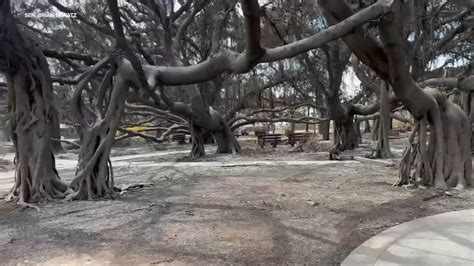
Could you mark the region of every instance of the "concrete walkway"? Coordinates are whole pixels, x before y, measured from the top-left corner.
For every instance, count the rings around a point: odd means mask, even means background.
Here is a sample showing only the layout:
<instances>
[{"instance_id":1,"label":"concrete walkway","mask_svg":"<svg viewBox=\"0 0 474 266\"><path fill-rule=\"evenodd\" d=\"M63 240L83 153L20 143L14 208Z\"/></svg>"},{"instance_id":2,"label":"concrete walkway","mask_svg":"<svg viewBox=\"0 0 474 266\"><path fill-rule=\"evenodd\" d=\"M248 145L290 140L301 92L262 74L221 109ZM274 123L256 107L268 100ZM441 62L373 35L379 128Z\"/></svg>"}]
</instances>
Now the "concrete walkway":
<instances>
[{"instance_id":1,"label":"concrete walkway","mask_svg":"<svg viewBox=\"0 0 474 266\"><path fill-rule=\"evenodd\" d=\"M383 232L373 237L365 242L357 248L343 261L342 265L474 265L474 209L460 211L450 212L418 219L398 225Z\"/></svg>"}]
</instances>

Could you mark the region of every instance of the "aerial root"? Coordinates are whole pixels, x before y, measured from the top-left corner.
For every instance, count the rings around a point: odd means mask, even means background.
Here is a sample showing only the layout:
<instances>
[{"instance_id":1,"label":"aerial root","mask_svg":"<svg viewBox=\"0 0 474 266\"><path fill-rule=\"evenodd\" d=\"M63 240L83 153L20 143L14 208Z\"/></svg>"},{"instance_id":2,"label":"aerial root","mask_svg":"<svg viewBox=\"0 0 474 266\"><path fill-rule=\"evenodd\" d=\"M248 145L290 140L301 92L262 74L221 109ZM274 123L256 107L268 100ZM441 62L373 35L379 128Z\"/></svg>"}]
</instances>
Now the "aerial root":
<instances>
[{"instance_id":1,"label":"aerial root","mask_svg":"<svg viewBox=\"0 0 474 266\"><path fill-rule=\"evenodd\" d=\"M420 122L416 122L415 126L408 139L408 144L403 153L402 158L400 162L399 175L399 180L393 185L397 186L401 186L407 188L416 187L417 183L416 176L416 170L414 169L419 169L418 165L420 162L420 145L419 141L415 142L415 136L420 133Z\"/></svg>"}]
</instances>

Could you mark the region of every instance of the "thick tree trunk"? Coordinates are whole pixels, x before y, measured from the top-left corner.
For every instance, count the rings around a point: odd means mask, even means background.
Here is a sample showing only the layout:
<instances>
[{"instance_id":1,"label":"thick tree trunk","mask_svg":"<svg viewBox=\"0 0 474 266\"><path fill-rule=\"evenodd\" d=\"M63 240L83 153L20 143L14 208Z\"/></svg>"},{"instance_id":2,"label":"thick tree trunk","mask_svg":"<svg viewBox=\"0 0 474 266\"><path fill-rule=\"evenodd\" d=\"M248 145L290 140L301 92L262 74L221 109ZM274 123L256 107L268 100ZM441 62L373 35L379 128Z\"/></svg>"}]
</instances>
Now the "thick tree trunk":
<instances>
[{"instance_id":1,"label":"thick tree trunk","mask_svg":"<svg viewBox=\"0 0 474 266\"><path fill-rule=\"evenodd\" d=\"M54 156L51 147L51 142L52 122L49 115L50 113L48 94L44 94L47 89L42 88L45 84L38 83L34 85L33 79L41 80L42 70L34 68L34 62L29 67L34 71L28 72L24 66L18 66L16 73L12 76L7 73L7 78L12 85L11 89L15 90L15 113L14 142L16 150L16 172L15 183L11 196L18 196L19 202L40 202L64 197L67 187L60 179L56 170Z\"/></svg>"},{"instance_id":2,"label":"thick tree trunk","mask_svg":"<svg viewBox=\"0 0 474 266\"><path fill-rule=\"evenodd\" d=\"M187 89L188 95L191 103L173 102L166 94L163 87L160 87L160 93L163 100L173 113L185 117L187 117L192 125L192 132L191 137L193 145L190 156L194 158L205 156L204 147L203 130L211 132L218 146L217 153L240 153L240 146L236 138L230 129L227 123L222 115L211 107L207 105L205 101L197 88L194 86Z\"/></svg>"},{"instance_id":3,"label":"thick tree trunk","mask_svg":"<svg viewBox=\"0 0 474 266\"><path fill-rule=\"evenodd\" d=\"M213 135L210 131L206 131L204 132L203 133L203 140L204 144L214 144L215 142L215 140ZM192 140L191 138L191 142L192 144Z\"/></svg>"},{"instance_id":4,"label":"thick tree trunk","mask_svg":"<svg viewBox=\"0 0 474 266\"><path fill-rule=\"evenodd\" d=\"M360 122L356 121L354 125L354 126L356 133L356 137L359 141L359 143L362 143L362 134L360 126L361 126Z\"/></svg>"},{"instance_id":5,"label":"thick tree trunk","mask_svg":"<svg viewBox=\"0 0 474 266\"><path fill-rule=\"evenodd\" d=\"M193 126L194 127L193 132L199 132L196 137L192 137L193 145L193 149L190 156L194 158L204 156L204 148L199 147L204 144L202 133L203 129L212 133L216 142L218 146L217 153L232 153L236 154L240 153L240 146L236 138L225 120L219 112L215 111L212 107L208 107L208 111L203 113L198 110L194 112L195 116L192 120ZM199 141L196 144L196 150L194 147L194 141ZM198 130L197 128L201 128Z\"/></svg>"},{"instance_id":6,"label":"thick tree trunk","mask_svg":"<svg viewBox=\"0 0 474 266\"><path fill-rule=\"evenodd\" d=\"M82 119L80 110L74 111L84 126L82 144L79 153L79 159L76 174L70 186L76 192L69 196L68 199L87 200L111 196L114 185L113 172L110 160L110 152L115 138L116 132L124 112L126 98L129 85L119 68L118 75L116 75L108 104L104 110L99 113L104 113L103 117L98 117L93 124L89 124ZM79 106L80 97L81 93L80 87L73 98L73 106ZM114 70L113 66L103 80L107 82Z\"/></svg>"},{"instance_id":7,"label":"thick tree trunk","mask_svg":"<svg viewBox=\"0 0 474 266\"><path fill-rule=\"evenodd\" d=\"M306 123L305 128L305 132L309 132L309 125L310 124ZM307 115L309 118L310 114L310 110L308 106L307 108Z\"/></svg>"},{"instance_id":8,"label":"thick tree trunk","mask_svg":"<svg viewBox=\"0 0 474 266\"><path fill-rule=\"evenodd\" d=\"M460 95L452 94L448 97L448 99L459 105L464 111L467 115L472 127L474 124L474 92L472 89L474 86L474 76L472 76L472 64L469 71L464 74L465 76L453 78L434 78L423 81L422 84L426 86L436 86L454 88L458 88L461 90ZM474 152L474 139L471 138L471 151Z\"/></svg>"},{"instance_id":9,"label":"thick tree trunk","mask_svg":"<svg viewBox=\"0 0 474 266\"><path fill-rule=\"evenodd\" d=\"M447 100L445 96L438 91L428 91L436 100L441 110L441 119L443 127L443 135L445 144L443 172L447 185L458 189L462 189L467 185L471 186L472 178L471 174L472 168L471 154L469 148L469 144L471 137L471 124L465 112L457 105ZM432 161L435 159L433 149L430 153L430 157Z\"/></svg>"},{"instance_id":10,"label":"thick tree trunk","mask_svg":"<svg viewBox=\"0 0 474 266\"><path fill-rule=\"evenodd\" d=\"M375 118L373 123L372 134L372 139L373 141L377 141L379 136L380 119L379 118Z\"/></svg>"},{"instance_id":11,"label":"thick tree trunk","mask_svg":"<svg viewBox=\"0 0 474 266\"><path fill-rule=\"evenodd\" d=\"M209 131L213 134L215 140L218 146L217 153L231 153L236 154L240 153L241 148L236 138L225 120L221 114L210 107L208 113L198 119L195 119L194 124Z\"/></svg>"},{"instance_id":12,"label":"thick tree trunk","mask_svg":"<svg viewBox=\"0 0 474 266\"><path fill-rule=\"evenodd\" d=\"M190 122L191 134L191 138L192 148L190 153L190 157L193 158L199 158L204 156L205 155L205 151L203 133L201 128L197 126L192 122Z\"/></svg>"},{"instance_id":13,"label":"thick tree trunk","mask_svg":"<svg viewBox=\"0 0 474 266\"><path fill-rule=\"evenodd\" d=\"M224 120L222 116L220 116L221 122L221 129L218 131L214 131L213 135L214 134L218 147L217 153L228 153L239 154L241 149L239 144L236 138L228 125Z\"/></svg>"},{"instance_id":14,"label":"thick tree trunk","mask_svg":"<svg viewBox=\"0 0 474 266\"><path fill-rule=\"evenodd\" d=\"M51 146L51 139L53 124L52 88L48 66L44 57L34 44L23 37L18 29L10 12L9 1L0 1L0 27L3 34L0 37L0 60L7 63L10 67L0 70L6 74L9 92L13 100L12 110L15 114L15 119L13 127L13 138L16 151L15 163L16 167L15 184L8 199L18 199L19 203L40 202L64 197L68 187L60 180L55 167L55 161Z\"/></svg>"},{"instance_id":15,"label":"thick tree trunk","mask_svg":"<svg viewBox=\"0 0 474 266\"><path fill-rule=\"evenodd\" d=\"M434 153L433 160L431 165L432 169L428 169L430 164L426 168L422 177L423 183L429 185L434 184L435 188L447 189L443 170L446 157L445 151L446 143L444 137L443 126L443 122L441 116L442 108L441 110L435 98L421 90L412 79L408 70L405 53L401 39L401 33L400 25L395 23L400 20L401 5L401 1L395 1L393 8L393 12L385 15L380 24L380 30L385 52L388 59L390 70L389 79L393 87L396 94L418 121L429 121L432 130L431 134L433 140L427 149L421 149L421 159L426 158L426 150L432 149ZM420 141L423 141L426 136L422 136L425 134L426 123L422 122L420 133ZM419 168L418 164L424 164L423 160L413 162L415 168ZM420 147L425 146L425 143L420 143Z\"/></svg>"},{"instance_id":16,"label":"thick tree trunk","mask_svg":"<svg viewBox=\"0 0 474 266\"><path fill-rule=\"evenodd\" d=\"M323 140L329 140L330 138L330 120L328 119L326 120L324 120L319 123L319 132L321 135ZM326 118L328 117L328 115L327 111L321 111L321 117Z\"/></svg>"},{"instance_id":17,"label":"thick tree trunk","mask_svg":"<svg viewBox=\"0 0 474 266\"><path fill-rule=\"evenodd\" d=\"M380 91L380 98L379 96L380 106L379 118L378 139L377 148L376 152L375 157L380 158L388 158L393 157L390 150L389 139L389 134L391 121L390 112L389 96L390 88L388 82L382 81L382 85Z\"/></svg>"},{"instance_id":18,"label":"thick tree trunk","mask_svg":"<svg viewBox=\"0 0 474 266\"><path fill-rule=\"evenodd\" d=\"M347 103L340 103L339 97L335 96L328 99L329 113L329 117L334 120L334 149L337 151L351 150L357 148L360 142L360 133L356 128L356 124L354 120L354 113L351 104Z\"/></svg>"},{"instance_id":19,"label":"thick tree trunk","mask_svg":"<svg viewBox=\"0 0 474 266\"><path fill-rule=\"evenodd\" d=\"M359 59L373 69L384 79L388 80L391 84L397 97L410 111L419 125L411 138L413 141L415 134L419 135L418 142L411 145L405 153L400 168L400 181L398 185L415 184L433 185L437 188L446 189L447 185L455 185L460 189L471 182L471 158L465 154L469 146L465 140L471 133L467 128L468 120L464 112L450 102L440 93L424 91L419 88L410 75L406 60L405 49L403 45L401 23L402 1L396 0L392 6L391 11L380 20L379 25L381 39L383 44L383 48L368 34L364 33L361 29L357 29L343 38ZM332 1L319 0L324 10L325 17L331 24L339 22L353 13L343 0ZM454 157L455 153L462 156L459 164L454 164L447 157ZM426 133L427 123L429 122L431 131L429 144L426 148ZM413 178L412 169L416 169L415 173L420 173L419 178ZM429 152L431 157L427 156Z\"/></svg>"},{"instance_id":20,"label":"thick tree trunk","mask_svg":"<svg viewBox=\"0 0 474 266\"><path fill-rule=\"evenodd\" d=\"M354 149L358 147L360 142L359 135L355 127L354 120L353 116L343 120L335 120L334 127L334 131L335 137L334 139L335 149L339 151L350 150Z\"/></svg>"},{"instance_id":21,"label":"thick tree trunk","mask_svg":"<svg viewBox=\"0 0 474 266\"><path fill-rule=\"evenodd\" d=\"M321 121L321 123L319 125L319 130L323 140L329 140L330 138L330 120L323 120L325 121Z\"/></svg>"},{"instance_id":22,"label":"thick tree trunk","mask_svg":"<svg viewBox=\"0 0 474 266\"><path fill-rule=\"evenodd\" d=\"M470 122L471 128L471 133L474 132L474 92L472 91L462 91L461 94L461 105L464 111L467 115ZM474 134L471 134L470 145L471 149L471 153L474 153Z\"/></svg>"}]
</instances>

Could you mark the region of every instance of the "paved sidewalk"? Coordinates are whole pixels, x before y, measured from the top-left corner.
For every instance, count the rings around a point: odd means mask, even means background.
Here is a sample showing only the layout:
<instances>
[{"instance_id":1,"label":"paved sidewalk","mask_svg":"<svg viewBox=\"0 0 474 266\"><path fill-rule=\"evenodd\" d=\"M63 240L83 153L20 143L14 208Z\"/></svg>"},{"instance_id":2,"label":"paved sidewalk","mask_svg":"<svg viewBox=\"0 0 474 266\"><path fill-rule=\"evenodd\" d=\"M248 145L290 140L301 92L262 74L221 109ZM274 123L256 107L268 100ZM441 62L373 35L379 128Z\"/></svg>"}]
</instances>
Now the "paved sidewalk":
<instances>
[{"instance_id":1,"label":"paved sidewalk","mask_svg":"<svg viewBox=\"0 0 474 266\"><path fill-rule=\"evenodd\" d=\"M358 247L343 261L342 265L454 265L474 265L474 209L460 211L450 212L418 219L398 225L383 232L371 238Z\"/></svg>"}]
</instances>

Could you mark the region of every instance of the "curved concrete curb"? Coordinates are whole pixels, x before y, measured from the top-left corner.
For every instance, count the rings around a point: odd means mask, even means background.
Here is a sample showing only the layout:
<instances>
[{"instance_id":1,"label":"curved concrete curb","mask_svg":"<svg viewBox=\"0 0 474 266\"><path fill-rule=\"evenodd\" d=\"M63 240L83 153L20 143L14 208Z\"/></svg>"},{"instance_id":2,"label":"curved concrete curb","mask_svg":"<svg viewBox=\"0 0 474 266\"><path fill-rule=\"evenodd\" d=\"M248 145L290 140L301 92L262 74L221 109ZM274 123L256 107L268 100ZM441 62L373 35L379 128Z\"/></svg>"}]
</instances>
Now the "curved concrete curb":
<instances>
[{"instance_id":1,"label":"curved concrete curb","mask_svg":"<svg viewBox=\"0 0 474 266\"><path fill-rule=\"evenodd\" d=\"M474 265L474 209L460 211L450 212L418 219L404 223L386 230L368 240L351 252L341 264L346 266L353 265L444 265L448 264L457 265Z\"/></svg>"}]
</instances>

